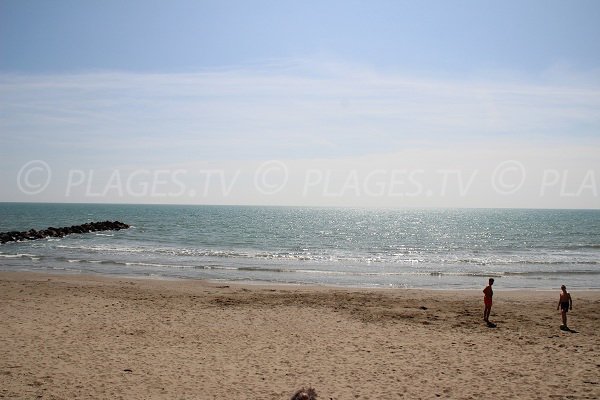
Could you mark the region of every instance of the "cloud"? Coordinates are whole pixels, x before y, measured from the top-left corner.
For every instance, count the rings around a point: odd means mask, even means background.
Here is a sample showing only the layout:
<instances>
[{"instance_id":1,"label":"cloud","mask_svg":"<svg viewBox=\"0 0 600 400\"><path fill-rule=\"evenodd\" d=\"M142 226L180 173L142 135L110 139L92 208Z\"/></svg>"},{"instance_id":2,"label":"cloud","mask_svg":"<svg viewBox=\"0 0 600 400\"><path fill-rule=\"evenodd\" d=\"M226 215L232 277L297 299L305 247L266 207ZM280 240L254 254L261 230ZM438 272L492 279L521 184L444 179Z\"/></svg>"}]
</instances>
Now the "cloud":
<instances>
[{"instance_id":1,"label":"cloud","mask_svg":"<svg viewBox=\"0 0 600 400\"><path fill-rule=\"evenodd\" d=\"M82 146L135 148L143 137L148 148L176 147L180 143L210 150L211 157L229 158L230 154L259 153L320 156L327 152L337 155L387 150L402 147L419 137L430 141L463 140L486 136L543 137L596 134L599 126L600 87L580 84L570 86L516 82L460 81L418 78L335 64L318 64L311 67L308 63L295 65L270 65L262 68L206 70L196 73L162 74L105 72L70 75L4 75L0 77L1 102L3 111L2 128L21 137L42 138L50 136L64 144L72 142Z\"/></svg>"},{"instance_id":2,"label":"cloud","mask_svg":"<svg viewBox=\"0 0 600 400\"><path fill-rule=\"evenodd\" d=\"M66 173L69 168L84 170L102 167L109 173L116 168L169 168L179 163L204 163L232 172L231 162L247 166L273 159L288 163L298 162L303 172L314 162L334 162L332 169L341 170L355 164L361 166L363 172L377 160L405 158L420 169L443 169L488 150L503 149L502 156L491 157L498 163L521 151L527 152L520 162L534 165L538 156L546 151L556 158L544 164L549 168L567 158L577 159L582 149L598 149L600 126L600 86L594 74L568 80L554 77L564 76L555 71L535 80L478 77L462 80L418 76L337 63L289 60L239 68L205 70L192 73L164 73L96 72L73 74L39 75L0 74L0 95L1 165L6 172L2 179L14 180L20 166L33 159L44 160ZM576 166L580 172L597 168L592 156ZM485 164L486 157L472 157L475 163ZM380 168L397 169L397 162ZM292 198L281 198L284 204Z\"/></svg>"}]
</instances>

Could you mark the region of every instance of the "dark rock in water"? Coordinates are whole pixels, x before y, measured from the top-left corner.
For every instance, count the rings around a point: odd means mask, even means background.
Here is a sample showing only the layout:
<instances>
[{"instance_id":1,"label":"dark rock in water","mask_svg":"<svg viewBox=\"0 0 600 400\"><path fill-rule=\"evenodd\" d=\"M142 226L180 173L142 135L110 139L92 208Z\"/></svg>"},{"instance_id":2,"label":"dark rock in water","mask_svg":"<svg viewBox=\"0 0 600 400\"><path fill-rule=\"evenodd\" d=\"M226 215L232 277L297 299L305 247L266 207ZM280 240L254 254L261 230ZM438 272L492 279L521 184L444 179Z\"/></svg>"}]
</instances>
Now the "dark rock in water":
<instances>
[{"instance_id":1,"label":"dark rock in water","mask_svg":"<svg viewBox=\"0 0 600 400\"><path fill-rule=\"evenodd\" d=\"M104 221L102 222L92 222L79 225L75 225L68 227L54 228L56 227L49 227L43 230L38 231L34 229L30 229L29 231L18 232L14 231L8 232L0 232L0 244L14 241L33 240L51 237L63 237L70 234L77 233L85 233L110 230L116 230L127 229L131 226L119 221Z\"/></svg>"}]
</instances>

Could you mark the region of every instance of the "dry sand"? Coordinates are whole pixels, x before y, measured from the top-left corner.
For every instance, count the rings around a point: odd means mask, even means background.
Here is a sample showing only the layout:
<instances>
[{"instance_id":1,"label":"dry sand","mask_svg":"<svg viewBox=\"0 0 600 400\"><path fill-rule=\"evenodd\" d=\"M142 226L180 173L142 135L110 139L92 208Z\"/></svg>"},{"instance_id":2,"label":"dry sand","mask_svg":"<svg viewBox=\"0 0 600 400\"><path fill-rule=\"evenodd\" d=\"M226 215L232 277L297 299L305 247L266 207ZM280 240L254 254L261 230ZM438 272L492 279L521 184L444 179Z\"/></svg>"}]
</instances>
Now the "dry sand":
<instances>
[{"instance_id":1,"label":"dry sand","mask_svg":"<svg viewBox=\"0 0 600 400\"><path fill-rule=\"evenodd\" d=\"M0 398L49 399L287 399L301 386L314 386L321 399L431 399L440 398L473 399L507 398L538 399L600 399L600 291L573 292L574 307L568 323L575 332L560 331L560 314L555 310L559 292L529 292L503 291L498 280L491 317L498 327L489 329L482 321L482 295L479 291L365 290L307 287L234 285L192 281L164 281L72 275L49 275L1 272L0 277Z\"/></svg>"}]
</instances>

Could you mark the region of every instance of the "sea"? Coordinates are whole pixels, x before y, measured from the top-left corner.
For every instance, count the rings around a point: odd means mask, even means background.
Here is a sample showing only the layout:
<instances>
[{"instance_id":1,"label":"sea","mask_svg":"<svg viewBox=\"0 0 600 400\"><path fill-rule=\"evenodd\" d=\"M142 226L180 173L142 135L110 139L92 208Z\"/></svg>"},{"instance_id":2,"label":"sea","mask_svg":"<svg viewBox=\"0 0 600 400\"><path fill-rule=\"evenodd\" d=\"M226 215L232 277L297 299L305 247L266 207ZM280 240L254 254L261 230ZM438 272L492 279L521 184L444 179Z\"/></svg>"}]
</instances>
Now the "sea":
<instances>
[{"instance_id":1,"label":"sea","mask_svg":"<svg viewBox=\"0 0 600 400\"><path fill-rule=\"evenodd\" d=\"M95 221L118 220L131 225L128 230L75 234L64 237L0 244L0 270L91 274L159 279L198 279L232 282L360 287L446 289L470 289L484 287L489 277L494 277L496 289L555 289L564 284L570 289L600 289L600 210L492 209L392 209L171 205L0 203L0 232L70 226Z\"/></svg>"}]
</instances>

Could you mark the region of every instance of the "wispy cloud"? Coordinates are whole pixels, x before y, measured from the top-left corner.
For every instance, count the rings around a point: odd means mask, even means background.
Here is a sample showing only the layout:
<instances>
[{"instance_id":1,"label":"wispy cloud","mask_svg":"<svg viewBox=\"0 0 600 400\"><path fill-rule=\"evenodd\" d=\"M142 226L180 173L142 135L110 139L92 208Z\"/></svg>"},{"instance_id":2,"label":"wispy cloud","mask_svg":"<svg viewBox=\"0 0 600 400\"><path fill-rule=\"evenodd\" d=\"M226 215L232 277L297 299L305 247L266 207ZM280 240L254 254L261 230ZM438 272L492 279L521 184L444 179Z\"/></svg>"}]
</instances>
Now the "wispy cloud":
<instances>
[{"instance_id":1,"label":"wispy cloud","mask_svg":"<svg viewBox=\"0 0 600 400\"><path fill-rule=\"evenodd\" d=\"M600 84L592 80L527 82L511 80L472 79L463 81L410 76L335 63L314 63L306 62L282 62L239 69L217 69L191 73L167 74L108 72L50 75L0 75L1 130L3 146L23 152L22 144L34 142L66 152L110 152L117 159L140 147L173 163L177 157L207 159L334 157L389 152L424 143L441 145L458 141L490 141L511 139L596 141L600 130Z\"/></svg>"}]
</instances>

